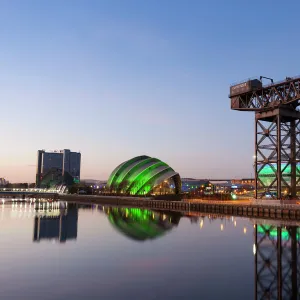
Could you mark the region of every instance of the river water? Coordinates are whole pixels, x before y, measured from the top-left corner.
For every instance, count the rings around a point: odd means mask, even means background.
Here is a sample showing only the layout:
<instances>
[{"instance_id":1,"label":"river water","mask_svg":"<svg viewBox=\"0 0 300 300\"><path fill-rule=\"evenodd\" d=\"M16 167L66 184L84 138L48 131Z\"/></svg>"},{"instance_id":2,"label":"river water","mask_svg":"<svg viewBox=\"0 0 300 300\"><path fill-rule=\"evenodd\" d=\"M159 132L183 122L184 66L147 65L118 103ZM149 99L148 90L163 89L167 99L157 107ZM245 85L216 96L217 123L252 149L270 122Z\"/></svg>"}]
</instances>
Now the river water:
<instances>
[{"instance_id":1,"label":"river water","mask_svg":"<svg viewBox=\"0 0 300 300\"><path fill-rule=\"evenodd\" d=\"M0 299L172 299L282 299L298 299L300 274L299 237L299 229L292 224L279 225L273 221L259 220L207 214L186 215L182 213L145 210L137 208L123 208L69 204L56 202L40 204L26 203L0 204L0 288Z\"/></svg>"}]
</instances>

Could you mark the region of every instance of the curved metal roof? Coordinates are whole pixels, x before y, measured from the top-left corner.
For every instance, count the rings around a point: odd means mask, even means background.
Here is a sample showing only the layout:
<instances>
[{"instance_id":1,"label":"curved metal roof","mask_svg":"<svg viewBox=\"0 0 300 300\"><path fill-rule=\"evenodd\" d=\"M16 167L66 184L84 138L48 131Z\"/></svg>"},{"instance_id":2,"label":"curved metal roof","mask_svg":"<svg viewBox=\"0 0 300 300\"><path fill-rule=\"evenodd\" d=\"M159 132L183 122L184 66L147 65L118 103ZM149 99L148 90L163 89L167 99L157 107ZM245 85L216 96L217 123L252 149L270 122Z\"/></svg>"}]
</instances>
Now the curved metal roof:
<instances>
[{"instance_id":1,"label":"curved metal roof","mask_svg":"<svg viewBox=\"0 0 300 300\"><path fill-rule=\"evenodd\" d=\"M116 192L121 193L125 193L135 195L144 195L150 193L154 187L160 184L164 181L170 178L174 178L175 188L175 192L179 193L181 189L181 182L179 174L173 170L170 166L156 158L152 158L143 154L142 156L138 156L124 162L116 167L111 174L108 180L107 185L107 189Z\"/></svg>"}]
</instances>

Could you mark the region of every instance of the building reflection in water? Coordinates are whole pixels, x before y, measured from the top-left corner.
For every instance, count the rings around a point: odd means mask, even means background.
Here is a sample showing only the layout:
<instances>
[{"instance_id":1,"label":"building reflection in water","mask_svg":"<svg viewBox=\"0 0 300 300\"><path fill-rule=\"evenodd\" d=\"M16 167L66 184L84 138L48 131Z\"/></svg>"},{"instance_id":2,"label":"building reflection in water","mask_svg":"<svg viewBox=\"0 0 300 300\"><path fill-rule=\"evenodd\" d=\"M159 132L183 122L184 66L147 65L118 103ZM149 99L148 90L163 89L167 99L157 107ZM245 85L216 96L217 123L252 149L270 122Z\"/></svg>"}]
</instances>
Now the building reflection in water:
<instances>
[{"instance_id":1,"label":"building reflection in water","mask_svg":"<svg viewBox=\"0 0 300 300\"><path fill-rule=\"evenodd\" d=\"M46 210L42 209L41 211L37 205L36 210L37 212L34 218L34 234L33 239L36 243L42 240L57 240L62 243L68 240L77 239L78 217L78 208L74 205L70 204L66 207L60 207L57 209L52 210L48 209Z\"/></svg>"},{"instance_id":2,"label":"building reflection in water","mask_svg":"<svg viewBox=\"0 0 300 300\"><path fill-rule=\"evenodd\" d=\"M254 229L255 235L255 242L253 246L253 250L255 257L255 290L256 299L279 299L299 299L300 267L299 268L300 258L299 254L300 236L300 231L299 227L291 226L282 227L277 225L256 224Z\"/></svg>"},{"instance_id":3,"label":"building reflection in water","mask_svg":"<svg viewBox=\"0 0 300 300\"><path fill-rule=\"evenodd\" d=\"M34 216L34 241L55 239L61 242L77 238L78 218L78 209L95 209L106 214L110 223L123 235L135 241L146 241L161 237L178 225L182 216L190 219L191 223L199 224L201 230L205 229L205 222L221 221L219 230L226 232L228 226L240 227L235 217L204 213L187 213L163 211L155 211L138 208L109 207L94 205L77 205L69 204L61 207L61 203L38 203L26 205L12 205L12 217L18 216ZM254 242L253 246L255 277L255 299L268 299L272 300L291 299L300 299L300 228L297 223L287 223L283 226L275 221L261 220L254 225ZM247 227L242 225L243 234L252 233ZM32 215L32 206L34 206L34 214Z\"/></svg>"},{"instance_id":4,"label":"building reflection in water","mask_svg":"<svg viewBox=\"0 0 300 300\"><path fill-rule=\"evenodd\" d=\"M103 207L103 211L106 213L111 224L120 232L131 239L138 241L143 241L157 238L163 236L166 232L170 231L173 227L178 225L180 218L183 215L180 213L162 212L158 212L145 209L135 208L106 207Z\"/></svg>"}]
</instances>

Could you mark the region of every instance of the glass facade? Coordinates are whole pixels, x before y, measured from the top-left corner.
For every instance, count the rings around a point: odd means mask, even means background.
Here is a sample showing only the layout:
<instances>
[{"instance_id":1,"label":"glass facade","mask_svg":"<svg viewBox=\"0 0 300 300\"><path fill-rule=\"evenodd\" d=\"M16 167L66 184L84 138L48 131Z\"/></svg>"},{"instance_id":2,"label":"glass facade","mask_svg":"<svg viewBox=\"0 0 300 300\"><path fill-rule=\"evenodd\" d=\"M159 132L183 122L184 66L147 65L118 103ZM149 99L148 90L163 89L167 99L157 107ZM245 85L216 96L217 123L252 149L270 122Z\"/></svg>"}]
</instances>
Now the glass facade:
<instances>
[{"instance_id":1,"label":"glass facade","mask_svg":"<svg viewBox=\"0 0 300 300\"><path fill-rule=\"evenodd\" d=\"M57 151L51 152L47 152L44 150L39 150L37 157L37 166L36 185L39 187L44 176L50 172L60 170L62 177L68 176L72 176L76 181L80 181L81 154L77 152L72 152L68 149Z\"/></svg>"}]
</instances>

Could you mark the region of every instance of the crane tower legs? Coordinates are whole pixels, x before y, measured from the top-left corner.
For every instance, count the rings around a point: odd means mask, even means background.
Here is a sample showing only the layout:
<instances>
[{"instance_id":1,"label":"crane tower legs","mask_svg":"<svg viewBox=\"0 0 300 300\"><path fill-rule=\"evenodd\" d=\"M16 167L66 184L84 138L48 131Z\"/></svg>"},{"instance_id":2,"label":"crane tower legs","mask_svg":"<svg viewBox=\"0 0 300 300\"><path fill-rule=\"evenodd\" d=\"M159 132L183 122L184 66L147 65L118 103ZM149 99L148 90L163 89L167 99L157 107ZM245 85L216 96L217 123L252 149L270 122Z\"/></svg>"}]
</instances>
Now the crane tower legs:
<instances>
[{"instance_id":1,"label":"crane tower legs","mask_svg":"<svg viewBox=\"0 0 300 300\"><path fill-rule=\"evenodd\" d=\"M287 197L296 198L297 190L297 186L300 189L300 112L286 107L279 107L275 109L261 112L256 112L255 117L255 161L254 165L255 171L255 198L261 198L265 196L271 197L275 199L282 199Z\"/></svg>"}]
</instances>

